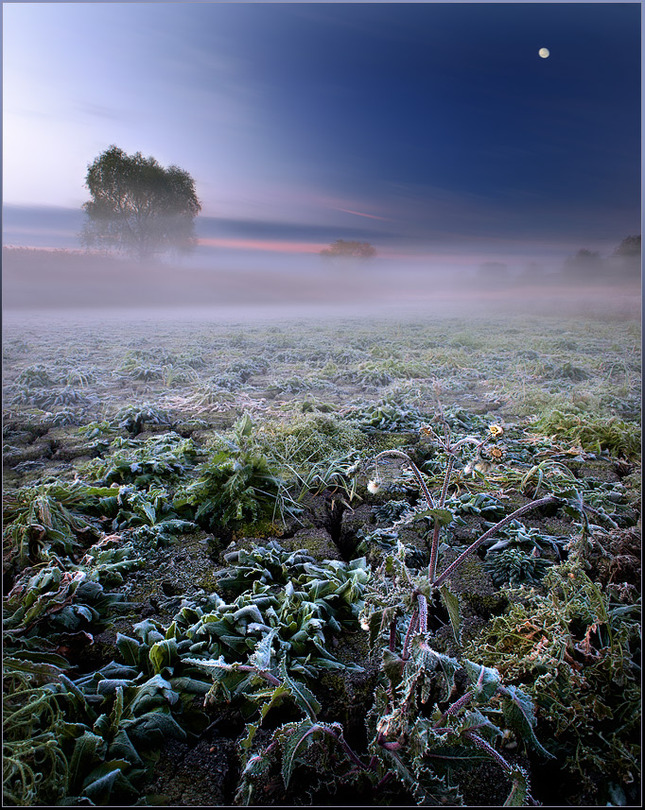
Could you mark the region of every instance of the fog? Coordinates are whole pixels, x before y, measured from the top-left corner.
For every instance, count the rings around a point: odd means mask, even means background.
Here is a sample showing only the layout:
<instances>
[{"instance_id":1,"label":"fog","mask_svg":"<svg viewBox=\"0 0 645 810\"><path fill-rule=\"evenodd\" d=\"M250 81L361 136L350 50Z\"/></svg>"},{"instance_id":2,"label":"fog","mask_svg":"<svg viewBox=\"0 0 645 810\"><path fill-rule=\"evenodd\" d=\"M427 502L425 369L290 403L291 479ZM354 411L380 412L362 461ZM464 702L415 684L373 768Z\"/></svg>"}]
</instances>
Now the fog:
<instances>
[{"instance_id":1,"label":"fog","mask_svg":"<svg viewBox=\"0 0 645 810\"><path fill-rule=\"evenodd\" d=\"M131 317L174 318L183 316L235 320L246 318L296 317L333 312L363 314L399 315L422 313L435 315L507 313L594 315L613 318L638 318L640 314L640 279L608 274L589 283L569 279L561 273L547 272L530 263L530 257L517 269L481 258L464 267L457 264L389 259L324 261L319 255L258 257L233 253L205 261L195 257L175 261L136 263L83 252L9 249L3 250L3 310L5 318L25 317L28 311L86 312L92 317L129 312Z\"/></svg>"}]
</instances>

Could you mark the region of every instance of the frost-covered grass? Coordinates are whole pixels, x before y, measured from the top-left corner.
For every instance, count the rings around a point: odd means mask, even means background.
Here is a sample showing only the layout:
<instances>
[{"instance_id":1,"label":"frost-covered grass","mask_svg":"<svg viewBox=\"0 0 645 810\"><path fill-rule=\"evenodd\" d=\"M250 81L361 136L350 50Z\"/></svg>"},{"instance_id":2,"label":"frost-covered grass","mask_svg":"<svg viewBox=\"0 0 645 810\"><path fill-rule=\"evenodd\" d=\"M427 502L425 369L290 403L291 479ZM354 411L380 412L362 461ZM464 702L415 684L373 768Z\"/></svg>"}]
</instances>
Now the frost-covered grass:
<instances>
[{"instance_id":1,"label":"frost-covered grass","mask_svg":"<svg viewBox=\"0 0 645 810\"><path fill-rule=\"evenodd\" d=\"M4 365L5 682L5 799L11 803L135 803L165 740L194 745L219 712L240 711L246 725L231 732L241 758L228 780L231 800L342 804L350 794L371 803L469 803L491 774L476 768L484 759L499 766L494 799L554 801L547 769L559 768L560 802L629 804L638 783L635 710L640 531L640 325L635 321L526 316L377 318L342 315L274 320L111 319L86 317L5 322ZM93 671L77 671L96 634L118 619L120 634ZM143 621L125 595L153 590L169 609ZM187 551L205 547L196 564ZM171 561L159 574L166 547Z\"/></svg>"}]
</instances>

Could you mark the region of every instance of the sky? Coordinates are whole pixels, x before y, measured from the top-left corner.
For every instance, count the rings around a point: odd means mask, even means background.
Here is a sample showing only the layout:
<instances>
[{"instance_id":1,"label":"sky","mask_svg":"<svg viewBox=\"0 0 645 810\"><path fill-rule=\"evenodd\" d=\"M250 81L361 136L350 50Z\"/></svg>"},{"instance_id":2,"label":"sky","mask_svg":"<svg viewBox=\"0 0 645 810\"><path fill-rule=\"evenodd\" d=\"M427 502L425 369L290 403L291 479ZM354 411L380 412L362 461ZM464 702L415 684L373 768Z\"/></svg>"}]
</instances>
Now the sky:
<instances>
[{"instance_id":1,"label":"sky","mask_svg":"<svg viewBox=\"0 0 645 810\"><path fill-rule=\"evenodd\" d=\"M87 166L110 145L156 158L163 166L178 165L192 175L203 210L197 220L198 260L206 264L224 256L254 256L289 262L314 256L336 238L370 241L383 259L454 271L495 259L519 270L532 261L553 270L581 247L609 254L625 236L641 232L641 3L3 3L3 244L78 248Z\"/></svg>"}]
</instances>

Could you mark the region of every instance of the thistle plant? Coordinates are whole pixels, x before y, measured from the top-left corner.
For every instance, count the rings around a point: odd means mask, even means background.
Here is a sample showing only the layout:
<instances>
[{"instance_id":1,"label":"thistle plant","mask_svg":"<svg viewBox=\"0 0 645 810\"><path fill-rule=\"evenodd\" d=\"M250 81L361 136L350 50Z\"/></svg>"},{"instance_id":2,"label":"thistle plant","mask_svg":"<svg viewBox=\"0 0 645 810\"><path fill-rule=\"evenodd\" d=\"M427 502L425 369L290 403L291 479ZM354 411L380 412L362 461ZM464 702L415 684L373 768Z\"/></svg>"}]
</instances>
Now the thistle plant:
<instances>
[{"instance_id":1,"label":"thistle plant","mask_svg":"<svg viewBox=\"0 0 645 810\"><path fill-rule=\"evenodd\" d=\"M475 551L500 530L528 512L561 502L555 495L548 495L525 505L499 520L479 537L438 575L437 564L441 526L449 525L454 515L446 506L449 485L459 449L468 444L474 444L478 452L484 442L470 436L453 443L447 421L443 420L443 434L440 438L432 428L424 429L437 440L448 459L439 493L433 496L422 473L407 454L398 450L386 450L375 457L377 481L379 461L388 456L402 459L416 479L427 508L419 514L430 517L434 522L427 572L416 573L407 568L405 546L397 540L397 551L386 556L374 579L375 585L363 616L363 624L370 632L372 649L384 635L387 639L382 668L388 682L378 687L372 717L375 734L371 749L411 789L418 803L462 803L453 778L460 759L485 756L496 762L512 782L507 804L531 802L527 774L521 769L511 765L493 745L495 738L504 735L498 725L500 714L507 728L543 755L551 756L535 739L532 701L517 688L502 686L498 671L467 660L460 661L432 648L428 614L436 607L436 596L442 601L450 619L456 642L460 645L460 612L458 599L449 586L449 580ZM460 671L471 683L462 695L454 701L455 677Z\"/></svg>"}]
</instances>

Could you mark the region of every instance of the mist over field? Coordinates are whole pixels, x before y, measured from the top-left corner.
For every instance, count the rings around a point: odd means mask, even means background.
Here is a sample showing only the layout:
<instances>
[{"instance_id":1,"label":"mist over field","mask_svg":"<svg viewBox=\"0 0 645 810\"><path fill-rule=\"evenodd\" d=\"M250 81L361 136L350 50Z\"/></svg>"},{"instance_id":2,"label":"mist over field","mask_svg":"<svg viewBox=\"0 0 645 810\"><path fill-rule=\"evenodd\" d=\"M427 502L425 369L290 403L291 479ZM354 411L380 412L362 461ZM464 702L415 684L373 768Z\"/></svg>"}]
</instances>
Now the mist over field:
<instances>
[{"instance_id":1,"label":"mist over field","mask_svg":"<svg viewBox=\"0 0 645 810\"><path fill-rule=\"evenodd\" d=\"M5 249L3 253L3 305L6 315L23 313L27 310L147 310L152 317L179 315L189 309L225 318L227 309L243 315L246 309L265 318L281 313L296 316L317 310L335 310L365 314L376 311L398 315L417 312L440 313L532 312L605 315L611 317L639 317L640 308L639 280L595 279L593 283L573 282L555 273L544 273L536 277L521 273L501 279L488 279L476 270L433 267L385 258L361 262L326 262L318 256L266 258L231 256L203 266L194 260L141 263L79 252Z\"/></svg>"}]
</instances>

